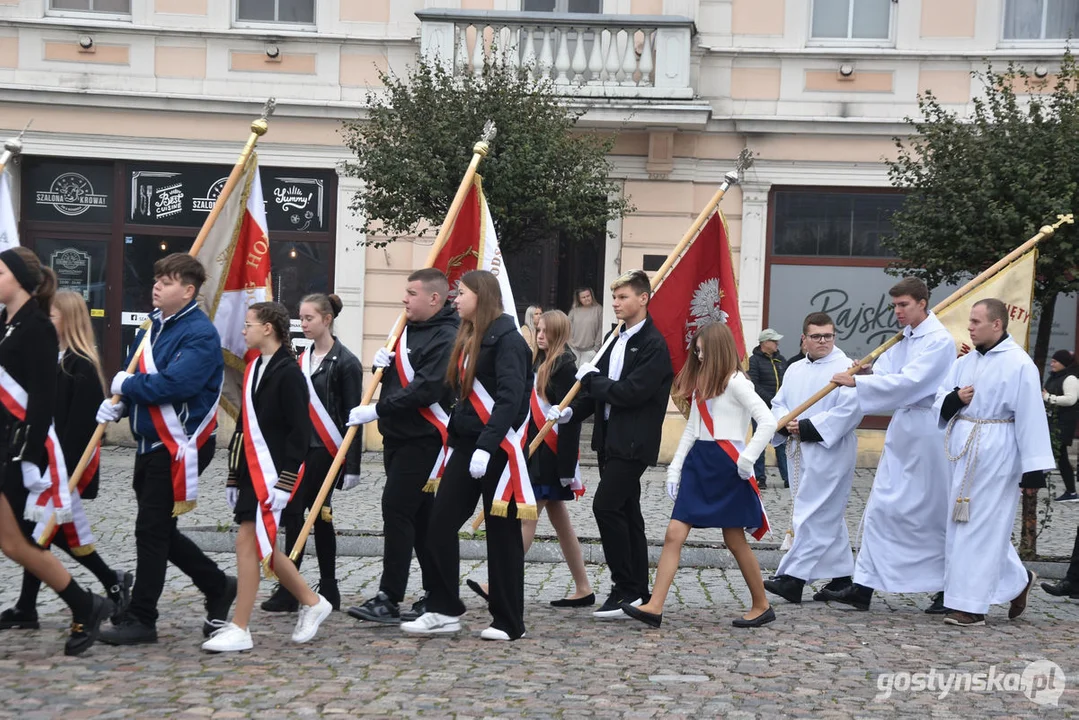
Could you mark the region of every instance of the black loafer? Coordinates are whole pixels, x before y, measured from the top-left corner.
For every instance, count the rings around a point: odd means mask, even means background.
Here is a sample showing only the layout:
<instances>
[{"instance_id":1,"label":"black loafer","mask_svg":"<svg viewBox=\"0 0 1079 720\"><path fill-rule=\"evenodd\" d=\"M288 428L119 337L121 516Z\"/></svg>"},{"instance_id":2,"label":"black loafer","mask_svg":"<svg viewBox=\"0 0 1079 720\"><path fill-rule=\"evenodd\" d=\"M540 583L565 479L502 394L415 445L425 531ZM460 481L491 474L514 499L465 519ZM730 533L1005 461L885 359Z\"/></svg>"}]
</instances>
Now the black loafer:
<instances>
[{"instance_id":1,"label":"black loafer","mask_svg":"<svg viewBox=\"0 0 1079 720\"><path fill-rule=\"evenodd\" d=\"M1079 584L1070 581L1066 579L1055 584L1044 582L1040 583L1041 588L1049 595L1057 597L1067 597L1073 599L1079 599ZM0 622L2 622L2 615L0 615Z\"/></svg>"},{"instance_id":2,"label":"black loafer","mask_svg":"<svg viewBox=\"0 0 1079 720\"><path fill-rule=\"evenodd\" d=\"M551 601L550 606L558 608L570 608L589 607L594 605L596 600L594 592L588 595L577 599L565 598Z\"/></svg>"},{"instance_id":3,"label":"black loafer","mask_svg":"<svg viewBox=\"0 0 1079 720\"><path fill-rule=\"evenodd\" d=\"M778 576L774 579L764 581L764 586L767 591L783 598L789 602L795 604L800 604L802 601L802 595L805 581L791 576L784 575Z\"/></svg>"},{"instance_id":4,"label":"black loafer","mask_svg":"<svg viewBox=\"0 0 1079 720\"><path fill-rule=\"evenodd\" d=\"M738 618L732 621L732 626L740 628L757 628L774 621L776 618L773 608L769 607L768 609L756 617L748 620L743 618Z\"/></svg>"},{"instance_id":5,"label":"black loafer","mask_svg":"<svg viewBox=\"0 0 1079 720\"><path fill-rule=\"evenodd\" d=\"M13 629L20 629L35 630L40 628L37 612L27 612L15 607L4 610L0 615L0 630Z\"/></svg>"},{"instance_id":6,"label":"black loafer","mask_svg":"<svg viewBox=\"0 0 1079 720\"><path fill-rule=\"evenodd\" d=\"M817 593L821 595L823 600L836 602L852 606L858 610L863 611L868 611L870 606L873 590L867 587L856 584L854 584L838 591L833 591L825 589Z\"/></svg>"},{"instance_id":7,"label":"black loafer","mask_svg":"<svg viewBox=\"0 0 1079 720\"><path fill-rule=\"evenodd\" d=\"M99 637L101 624L104 620L112 615L114 608L112 602L105 598L93 594L91 609L87 617L81 622L72 622L70 635L65 644L65 656L77 656L89 649Z\"/></svg>"},{"instance_id":8,"label":"black loafer","mask_svg":"<svg viewBox=\"0 0 1079 720\"><path fill-rule=\"evenodd\" d=\"M662 614L651 613L640 609L628 603L621 603L621 609L626 615L647 625L654 628L660 628L662 621Z\"/></svg>"},{"instance_id":9,"label":"black loafer","mask_svg":"<svg viewBox=\"0 0 1079 720\"><path fill-rule=\"evenodd\" d=\"M486 602L489 602L489 596L487 592L483 590L482 586L474 580L468 579L466 582L467 587Z\"/></svg>"}]
</instances>

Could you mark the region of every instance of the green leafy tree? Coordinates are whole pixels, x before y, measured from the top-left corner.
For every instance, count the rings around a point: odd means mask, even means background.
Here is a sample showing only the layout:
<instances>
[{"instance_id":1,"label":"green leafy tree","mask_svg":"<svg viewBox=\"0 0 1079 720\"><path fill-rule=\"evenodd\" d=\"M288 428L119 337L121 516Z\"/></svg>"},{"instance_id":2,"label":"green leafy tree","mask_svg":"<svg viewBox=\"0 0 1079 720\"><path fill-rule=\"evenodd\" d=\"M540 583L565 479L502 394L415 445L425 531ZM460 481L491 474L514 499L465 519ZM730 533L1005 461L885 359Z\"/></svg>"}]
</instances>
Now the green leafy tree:
<instances>
[{"instance_id":1,"label":"green leafy tree","mask_svg":"<svg viewBox=\"0 0 1079 720\"><path fill-rule=\"evenodd\" d=\"M369 118L344 123L345 144L357 155L346 171L365 182L365 189L355 195L349 209L364 220L362 228L371 237L368 244L381 245L405 237L437 233L472 156L472 148L488 118L496 123L498 134L479 170L503 252L509 253L562 233L572 242L605 233L608 221L632 210L618 183L611 179L607 154L613 146L614 136L582 131L576 127L582 112L567 109L549 82L537 83L508 65L487 62L478 76L471 73L456 74L436 63L421 59L404 78L381 72L384 90L368 94Z\"/></svg>"},{"instance_id":2,"label":"green leafy tree","mask_svg":"<svg viewBox=\"0 0 1079 720\"><path fill-rule=\"evenodd\" d=\"M961 282L991 265L1062 213L1079 212L1079 67L1068 50L1055 79L1039 80L1011 64L1003 73L989 67L973 74L984 84L984 94L973 101L973 113L966 118L944 108L931 92L919 98L920 118L906 120L913 131L909 137L895 139L899 156L888 164L892 184L907 191L905 203L891 218L895 234L883 242L901 259L890 267L891 273L921 276L931 287L946 282ZM1036 331L1034 359L1040 370L1045 366L1057 296L1078 290L1079 249L1074 228L1065 224L1053 237L1040 243L1034 302L1041 313ZM1036 550L1036 501L1029 492L1025 497L1021 554L1033 556Z\"/></svg>"}]
</instances>

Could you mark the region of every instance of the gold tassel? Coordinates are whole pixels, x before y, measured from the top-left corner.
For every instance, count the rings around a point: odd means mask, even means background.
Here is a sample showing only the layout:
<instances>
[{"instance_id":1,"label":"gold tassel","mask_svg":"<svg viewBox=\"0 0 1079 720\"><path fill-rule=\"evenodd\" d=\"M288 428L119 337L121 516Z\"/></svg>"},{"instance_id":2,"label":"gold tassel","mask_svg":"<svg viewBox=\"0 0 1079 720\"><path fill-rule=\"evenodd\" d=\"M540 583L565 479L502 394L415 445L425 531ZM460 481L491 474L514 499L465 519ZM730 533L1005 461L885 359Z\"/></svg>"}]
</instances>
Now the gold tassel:
<instances>
[{"instance_id":1,"label":"gold tassel","mask_svg":"<svg viewBox=\"0 0 1079 720\"><path fill-rule=\"evenodd\" d=\"M536 505L522 505L517 507L517 517L521 520L538 520L538 510Z\"/></svg>"},{"instance_id":2,"label":"gold tassel","mask_svg":"<svg viewBox=\"0 0 1079 720\"><path fill-rule=\"evenodd\" d=\"M333 518L332 509L323 505L320 512L320 518L323 522L328 523L333 523Z\"/></svg>"},{"instance_id":3,"label":"gold tassel","mask_svg":"<svg viewBox=\"0 0 1079 720\"><path fill-rule=\"evenodd\" d=\"M197 505L197 500L192 500L188 501L180 501L174 502L174 506L172 514L172 517L179 517L179 516L195 509Z\"/></svg>"},{"instance_id":4,"label":"gold tassel","mask_svg":"<svg viewBox=\"0 0 1079 720\"><path fill-rule=\"evenodd\" d=\"M277 580L277 577L271 566L271 560L272 556L264 558L261 562L263 577L269 580Z\"/></svg>"},{"instance_id":5,"label":"gold tassel","mask_svg":"<svg viewBox=\"0 0 1079 720\"><path fill-rule=\"evenodd\" d=\"M953 514L952 518L954 522L961 523L969 522L969 507L970 497L965 498L961 497L956 499L956 504L953 510Z\"/></svg>"},{"instance_id":6,"label":"gold tassel","mask_svg":"<svg viewBox=\"0 0 1079 720\"><path fill-rule=\"evenodd\" d=\"M95 547L93 543L69 549L74 557L85 557L95 553Z\"/></svg>"},{"instance_id":7,"label":"gold tassel","mask_svg":"<svg viewBox=\"0 0 1079 720\"><path fill-rule=\"evenodd\" d=\"M427 482L422 488L422 492L427 493L433 494L437 492L439 486L440 480L439 478L430 478Z\"/></svg>"},{"instance_id":8,"label":"gold tassel","mask_svg":"<svg viewBox=\"0 0 1079 720\"><path fill-rule=\"evenodd\" d=\"M503 500L494 500L492 503L490 512L488 514L491 516L503 517L503 518L508 516L508 502Z\"/></svg>"}]
</instances>

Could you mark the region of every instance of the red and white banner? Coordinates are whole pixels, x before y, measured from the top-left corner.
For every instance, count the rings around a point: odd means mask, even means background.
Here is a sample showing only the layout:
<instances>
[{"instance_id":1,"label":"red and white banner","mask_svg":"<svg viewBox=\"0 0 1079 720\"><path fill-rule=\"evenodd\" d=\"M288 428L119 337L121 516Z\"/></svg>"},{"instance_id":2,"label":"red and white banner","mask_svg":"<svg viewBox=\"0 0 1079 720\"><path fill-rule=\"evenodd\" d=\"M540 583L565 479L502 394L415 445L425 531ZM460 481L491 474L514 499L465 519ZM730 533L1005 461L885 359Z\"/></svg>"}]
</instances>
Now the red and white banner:
<instances>
[{"instance_id":1,"label":"red and white banner","mask_svg":"<svg viewBox=\"0 0 1079 720\"><path fill-rule=\"evenodd\" d=\"M755 476L751 475L748 481L756 494L761 508L760 526L746 529L756 540L760 540L770 532L770 526ZM694 399L701 417L710 436L714 438L714 424L706 402L694 395ZM741 451L729 440L722 440L716 439L715 441L737 466Z\"/></svg>"},{"instance_id":2,"label":"red and white banner","mask_svg":"<svg viewBox=\"0 0 1079 720\"><path fill-rule=\"evenodd\" d=\"M530 400L531 421L539 431L545 425L547 413L553 406L541 398L534 382ZM544 436L543 442L557 459L558 449L559 425L557 423L552 426L550 431ZM575 466L573 482L569 486L578 499L585 494L586 490L581 475L578 450L578 460Z\"/></svg>"},{"instance_id":3,"label":"red and white banner","mask_svg":"<svg viewBox=\"0 0 1079 720\"><path fill-rule=\"evenodd\" d=\"M715 322L726 323L733 334L739 359L746 358L745 344L738 302L738 294L726 223L721 212L716 211L656 291L649 305L649 312L656 326L664 336L668 346L674 371L677 375L685 363L694 335L704 327Z\"/></svg>"},{"instance_id":4,"label":"red and white banner","mask_svg":"<svg viewBox=\"0 0 1079 720\"><path fill-rule=\"evenodd\" d=\"M204 308L220 334L225 362L225 370L222 391L222 405L236 418L242 405L241 392L244 369L248 361L256 356L256 352L247 350L242 333L247 309L251 304L271 299L271 271L267 220L256 154L252 153L236 188L226 200L197 257L206 269L207 279L202 288L201 297Z\"/></svg>"},{"instance_id":5,"label":"red and white banner","mask_svg":"<svg viewBox=\"0 0 1079 720\"><path fill-rule=\"evenodd\" d=\"M442 475L446 463L452 453L452 449L448 445L448 433L449 415L437 401L419 410L422 417L437 430L441 438L442 446L430 473L429 480L422 490L433 493L437 490L437 481ZM406 387L414 380L415 372L408 357L407 330L407 324L403 329L395 350L394 362L402 389Z\"/></svg>"},{"instance_id":6,"label":"red and white banner","mask_svg":"<svg viewBox=\"0 0 1079 720\"><path fill-rule=\"evenodd\" d=\"M507 453L508 461L501 475L495 491L490 515L504 517L508 516L508 506L510 499L515 502L518 519L539 519L536 502L527 470L527 457L525 449L527 428L529 420L527 416L520 428L510 428L498 446ZM474 379L472 391L469 396L469 400L477 414L485 424L489 422L494 406L494 399L478 379Z\"/></svg>"}]
</instances>

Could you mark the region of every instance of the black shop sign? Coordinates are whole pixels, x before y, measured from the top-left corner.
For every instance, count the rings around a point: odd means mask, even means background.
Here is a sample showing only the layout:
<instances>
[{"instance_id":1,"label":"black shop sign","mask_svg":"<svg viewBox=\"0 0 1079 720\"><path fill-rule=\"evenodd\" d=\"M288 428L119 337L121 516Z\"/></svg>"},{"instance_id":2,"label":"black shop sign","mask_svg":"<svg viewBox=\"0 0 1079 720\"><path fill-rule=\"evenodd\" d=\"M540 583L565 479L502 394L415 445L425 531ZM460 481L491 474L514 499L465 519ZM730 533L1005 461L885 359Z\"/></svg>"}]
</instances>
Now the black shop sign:
<instances>
[{"instance_id":1,"label":"black shop sign","mask_svg":"<svg viewBox=\"0 0 1079 720\"><path fill-rule=\"evenodd\" d=\"M58 222L107 223L111 221L113 182L111 165L76 164L64 161L46 161L28 160L23 188L28 189L26 201L28 216L34 220Z\"/></svg>"}]
</instances>

